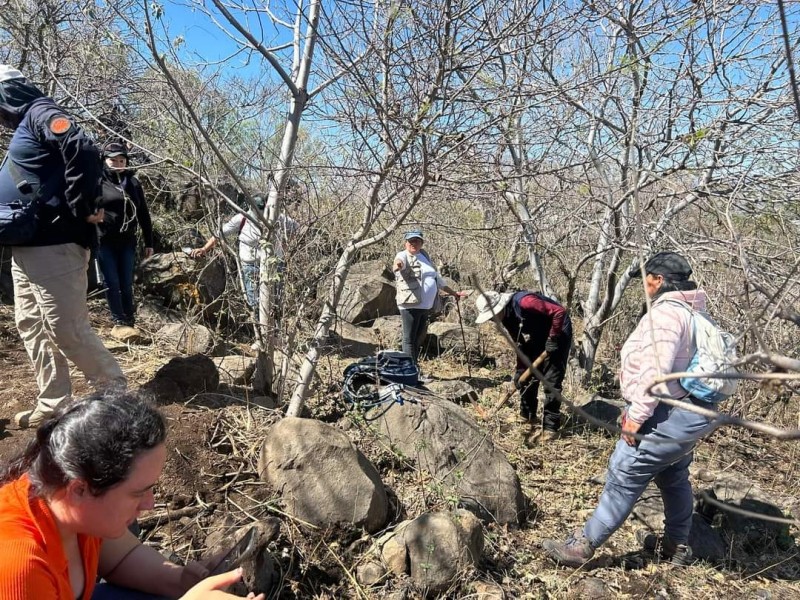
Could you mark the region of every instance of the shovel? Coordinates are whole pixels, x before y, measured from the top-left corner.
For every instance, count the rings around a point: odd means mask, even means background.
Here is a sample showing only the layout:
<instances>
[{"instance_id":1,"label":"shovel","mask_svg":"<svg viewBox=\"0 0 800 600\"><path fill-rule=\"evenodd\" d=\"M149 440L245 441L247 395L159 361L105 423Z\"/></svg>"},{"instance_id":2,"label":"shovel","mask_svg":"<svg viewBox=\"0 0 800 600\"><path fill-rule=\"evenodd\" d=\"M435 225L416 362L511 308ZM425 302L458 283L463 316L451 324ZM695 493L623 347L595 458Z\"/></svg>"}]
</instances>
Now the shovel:
<instances>
[{"instance_id":1,"label":"shovel","mask_svg":"<svg viewBox=\"0 0 800 600\"><path fill-rule=\"evenodd\" d=\"M531 376L533 372L533 369L537 369L548 356L548 351L543 351L527 369L520 375L519 382L521 384L525 383ZM515 386L509 391L505 392L500 399L484 417L484 420L488 420L491 418L504 406L517 390Z\"/></svg>"}]
</instances>

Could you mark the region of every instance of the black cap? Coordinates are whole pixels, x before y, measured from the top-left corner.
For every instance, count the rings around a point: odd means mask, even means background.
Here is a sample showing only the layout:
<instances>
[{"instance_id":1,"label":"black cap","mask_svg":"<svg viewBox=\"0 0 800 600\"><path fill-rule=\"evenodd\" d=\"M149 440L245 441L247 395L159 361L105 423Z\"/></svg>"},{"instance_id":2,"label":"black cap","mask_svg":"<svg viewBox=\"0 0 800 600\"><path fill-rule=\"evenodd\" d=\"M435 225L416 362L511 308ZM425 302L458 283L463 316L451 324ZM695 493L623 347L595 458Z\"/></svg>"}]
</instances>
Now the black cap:
<instances>
[{"instance_id":1,"label":"black cap","mask_svg":"<svg viewBox=\"0 0 800 600\"><path fill-rule=\"evenodd\" d=\"M127 158L128 154L126 146L122 143L118 142L108 142L103 148L103 156L107 158L110 157L123 156Z\"/></svg>"},{"instance_id":2,"label":"black cap","mask_svg":"<svg viewBox=\"0 0 800 600\"><path fill-rule=\"evenodd\" d=\"M683 281L688 280L693 271L687 260L678 253L667 251L657 253L653 256L645 263L644 270L646 274L660 275L670 280L677 281ZM642 272L637 263L629 272L630 277L640 277Z\"/></svg>"}]
</instances>

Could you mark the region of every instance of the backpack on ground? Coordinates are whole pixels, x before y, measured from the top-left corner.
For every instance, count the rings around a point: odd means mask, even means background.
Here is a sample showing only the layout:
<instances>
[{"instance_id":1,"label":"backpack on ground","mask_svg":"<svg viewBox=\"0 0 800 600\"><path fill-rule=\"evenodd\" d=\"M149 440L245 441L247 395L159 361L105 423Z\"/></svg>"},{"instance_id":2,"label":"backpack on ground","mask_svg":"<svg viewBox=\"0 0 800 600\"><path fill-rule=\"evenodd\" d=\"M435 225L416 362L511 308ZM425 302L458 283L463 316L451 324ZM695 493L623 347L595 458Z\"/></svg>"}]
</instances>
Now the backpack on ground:
<instances>
[{"instance_id":1,"label":"backpack on ground","mask_svg":"<svg viewBox=\"0 0 800 600\"><path fill-rule=\"evenodd\" d=\"M348 404L373 405L381 403L389 397L393 398L401 390L406 386L413 387L419 384L419 371L411 356L399 351L388 350L380 352L375 356L366 357L346 367L343 373L344 378L342 392L344 399Z\"/></svg>"},{"instance_id":2,"label":"backpack on ground","mask_svg":"<svg viewBox=\"0 0 800 600\"><path fill-rule=\"evenodd\" d=\"M720 328L712 318L705 313L695 310L685 302L675 299L667 300L681 306L691 312L692 336L696 349L685 371L697 375L693 377L684 377L680 379L681 386L693 397L704 402L719 403L734 394L737 388L738 381L735 377L738 373L733 364L737 359L735 337ZM725 378L705 377L701 375L710 373L724 374L730 376Z\"/></svg>"}]
</instances>

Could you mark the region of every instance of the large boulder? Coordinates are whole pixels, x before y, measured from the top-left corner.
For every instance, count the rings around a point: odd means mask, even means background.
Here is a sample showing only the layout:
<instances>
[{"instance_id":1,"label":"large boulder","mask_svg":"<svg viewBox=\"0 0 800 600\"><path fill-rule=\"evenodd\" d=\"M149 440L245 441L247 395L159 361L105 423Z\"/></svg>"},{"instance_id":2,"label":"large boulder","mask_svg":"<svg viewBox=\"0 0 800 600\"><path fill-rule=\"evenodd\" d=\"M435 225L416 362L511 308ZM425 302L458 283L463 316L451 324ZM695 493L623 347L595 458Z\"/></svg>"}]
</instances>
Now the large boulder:
<instances>
[{"instance_id":1,"label":"large boulder","mask_svg":"<svg viewBox=\"0 0 800 600\"><path fill-rule=\"evenodd\" d=\"M717 527L721 529L725 538L735 545L736 549L749 556L757 556L768 552L785 551L796 547L788 523L765 520L759 517L783 519L792 519L790 503L797 500L766 493L748 479L737 474L726 473L717 475L711 488L701 492L701 499L698 504L698 510ZM721 508L719 502L753 514L741 514Z\"/></svg>"},{"instance_id":2,"label":"large boulder","mask_svg":"<svg viewBox=\"0 0 800 600\"><path fill-rule=\"evenodd\" d=\"M258 466L261 478L279 491L288 512L298 518L316 525L328 525L345 522L363 527L371 533L385 525L388 513L388 499L378 472L342 431L316 420L286 417L270 428L263 443Z\"/></svg>"},{"instance_id":3,"label":"large boulder","mask_svg":"<svg viewBox=\"0 0 800 600\"><path fill-rule=\"evenodd\" d=\"M392 403L388 409L383 405L374 409L370 415L379 431L394 448L410 459L417 459L419 468L427 471L447 488L445 495L455 494L464 506L476 512L480 518L506 524L520 524L525 517L526 503L516 472L503 453L494 446L488 433L480 428L471 415L459 406L443 399L426 397L423 402Z\"/></svg>"},{"instance_id":4,"label":"large boulder","mask_svg":"<svg viewBox=\"0 0 800 600\"><path fill-rule=\"evenodd\" d=\"M480 346L478 332L474 327L452 323L439 321L431 323L428 327L428 334L423 346L428 355L438 355L446 353L453 353L463 357L468 350L471 355L478 356ZM466 349L463 341L466 340Z\"/></svg>"},{"instance_id":5,"label":"large boulder","mask_svg":"<svg viewBox=\"0 0 800 600\"><path fill-rule=\"evenodd\" d=\"M377 317L398 314L398 310L395 299L394 279L385 261L378 260L357 263L351 266L347 276L337 309L337 314L339 318L354 324L371 324Z\"/></svg>"},{"instance_id":6,"label":"large boulder","mask_svg":"<svg viewBox=\"0 0 800 600\"><path fill-rule=\"evenodd\" d=\"M426 513L411 521L402 522L390 535L381 538L381 557L390 572L396 575L409 575L417 587L425 594L438 594L448 589L467 568L476 566L483 552L484 542L482 526L476 517L468 511L459 509L454 513Z\"/></svg>"},{"instance_id":7,"label":"large boulder","mask_svg":"<svg viewBox=\"0 0 800 600\"><path fill-rule=\"evenodd\" d=\"M222 295L226 286L226 270L224 262L221 257L194 259L182 251L156 254L141 263L139 280L146 294L153 294L164 299L165 304L173 308L187 309L199 305L210 305Z\"/></svg>"}]
</instances>

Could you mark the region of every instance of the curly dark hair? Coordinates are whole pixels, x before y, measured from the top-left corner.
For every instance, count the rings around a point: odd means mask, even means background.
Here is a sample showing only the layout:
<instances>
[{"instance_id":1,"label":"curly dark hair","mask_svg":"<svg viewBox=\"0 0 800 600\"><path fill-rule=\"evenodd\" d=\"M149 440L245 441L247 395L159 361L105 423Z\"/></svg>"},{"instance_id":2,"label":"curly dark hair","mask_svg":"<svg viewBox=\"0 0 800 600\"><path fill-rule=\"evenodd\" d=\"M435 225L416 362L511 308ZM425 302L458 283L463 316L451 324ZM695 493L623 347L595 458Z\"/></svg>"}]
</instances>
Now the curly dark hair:
<instances>
[{"instance_id":1,"label":"curly dark hair","mask_svg":"<svg viewBox=\"0 0 800 600\"><path fill-rule=\"evenodd\" d=\"M28 473L34 493L39 496L48 496L67 485L70 480L81 479L86 481L92 494L99 496L124 480L128 476L134 461L140 453L158 446L164 442L166 435L166 423L159 411L134 393L116 391L104 393L96 393L82 399L65 404L39 426L35 439L0 472L0 485Z\"/></svg>"}]
</instances>

